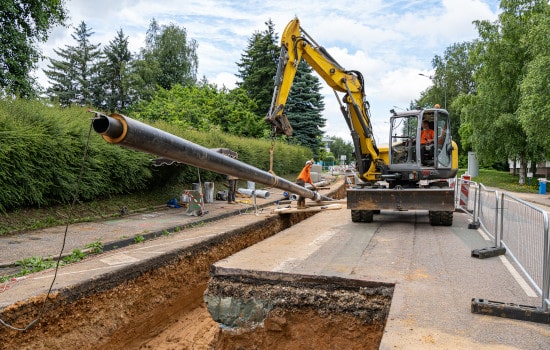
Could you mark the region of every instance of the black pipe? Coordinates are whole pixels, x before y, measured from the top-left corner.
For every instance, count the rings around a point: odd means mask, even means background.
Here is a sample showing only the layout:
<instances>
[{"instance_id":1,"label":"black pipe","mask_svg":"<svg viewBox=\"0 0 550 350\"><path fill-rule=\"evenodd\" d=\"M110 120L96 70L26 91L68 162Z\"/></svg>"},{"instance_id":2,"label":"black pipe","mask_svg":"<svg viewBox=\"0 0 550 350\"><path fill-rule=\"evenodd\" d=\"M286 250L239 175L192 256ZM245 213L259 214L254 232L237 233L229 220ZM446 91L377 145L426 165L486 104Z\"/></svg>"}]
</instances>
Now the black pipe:
<instances>
[{"instance_id":1,"label":"black pipe","mask_svg":"<svg viewBox=\"0 0 550 350\"><path fill-rule=\"evenodd\" d=\"M218 173L230 175L242 179L281 189L317 201L332 199L298 185L285 179L254 167L171 134L125 116L117 114L108 116L97 112L92 122L93 129L98 133L108 142L174 160L183 163Z\"/></svg>"}]
</instances>

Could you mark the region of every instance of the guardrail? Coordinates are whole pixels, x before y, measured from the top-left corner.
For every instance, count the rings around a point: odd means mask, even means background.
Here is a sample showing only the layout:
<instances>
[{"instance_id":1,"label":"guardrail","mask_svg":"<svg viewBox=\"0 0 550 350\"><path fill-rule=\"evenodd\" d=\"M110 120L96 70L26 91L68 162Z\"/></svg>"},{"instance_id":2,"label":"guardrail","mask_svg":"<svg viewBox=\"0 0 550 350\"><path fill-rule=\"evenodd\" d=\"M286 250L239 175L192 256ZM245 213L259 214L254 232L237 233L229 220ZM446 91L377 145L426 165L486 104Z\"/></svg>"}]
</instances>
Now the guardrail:
<instances>
[{"instance_id":1,"label":"guardrail","mask_svg":"<svg viewBox=\"0 0 550 350\"><path fill-rule=\"evenodd\" d=\"M494 240L494 246L484 251L488 257L505 253L514 261L532 286L541 297L541 310L546 313L549 311L550 301L550 249L548 212L510 194L487 188L482 184L462 179L457 179L455 187L455 198L456 208L463 211L472 217L472 221L468 228L480 228Z\"/></svg>"}]
</instances>

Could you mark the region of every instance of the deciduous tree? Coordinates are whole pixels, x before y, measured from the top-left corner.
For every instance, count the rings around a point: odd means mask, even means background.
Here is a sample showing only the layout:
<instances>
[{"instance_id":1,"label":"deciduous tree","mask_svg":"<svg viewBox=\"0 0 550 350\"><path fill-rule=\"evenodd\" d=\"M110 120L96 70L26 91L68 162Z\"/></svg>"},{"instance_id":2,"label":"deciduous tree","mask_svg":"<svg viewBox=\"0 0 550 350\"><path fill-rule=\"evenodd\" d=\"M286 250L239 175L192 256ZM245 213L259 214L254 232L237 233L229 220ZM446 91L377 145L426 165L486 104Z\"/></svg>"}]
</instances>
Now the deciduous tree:
<instances>
[{"instance_id":1,"label":"deciduous tree","mask_svg":"<svg viewBox=\"0 0 550 350\"><path fill-rule=\"evenodd\" d=\"M36 0L0 0L0 92L7 94L18 94L22 96L31 96L34 92L34 79L30 73L35 69L40 56L38 44L47 40L49 31L53 26L65 24L66 14L63 0L52 0L48 1Z\"/></svg>"}]
</instances>

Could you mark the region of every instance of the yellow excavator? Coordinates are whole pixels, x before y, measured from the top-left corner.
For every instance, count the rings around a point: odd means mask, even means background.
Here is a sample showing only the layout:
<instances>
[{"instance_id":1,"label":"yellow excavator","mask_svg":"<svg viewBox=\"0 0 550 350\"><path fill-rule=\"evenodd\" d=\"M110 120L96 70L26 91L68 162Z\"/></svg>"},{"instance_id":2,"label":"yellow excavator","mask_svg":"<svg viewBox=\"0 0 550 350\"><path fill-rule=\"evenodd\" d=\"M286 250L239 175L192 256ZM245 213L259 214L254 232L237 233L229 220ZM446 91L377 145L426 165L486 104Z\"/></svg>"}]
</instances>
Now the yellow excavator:
<instances>
[{"instance_id":1,"label":"yellow excavator","mask_svg":"<svg viewBox=\"0 0 550 350\"><path fill-rule=\"evenodd\" d=\"M452 226L455 203L454 188L449 180L456 176L458 168L458 147L452 140L450 119L448 112L437 105L433 108L411 110L400 112L391 111L389 145L377 147L372 129L369 104L366 98L364 78L359 71L344 69L324 48L320 46L301 28L298 18L294 18L286 27L282 35L280 52L272 103L265 120L272 124L276 134L292 135L292 128L285 113L285 105L299 64L302 59L313 68L333 90L338 99L343 116L350 130L353 143L356 168L356 177L347 191L347 206L351 211L351 217L353 222L372 222L374 214L384 210L428 210L430 225ZM432 141L422 140L423 133L422 126L423 122L427 122L425 128L432 129ZM344 93L340 101L339 93Z\"/></svg>"}]
</instances>

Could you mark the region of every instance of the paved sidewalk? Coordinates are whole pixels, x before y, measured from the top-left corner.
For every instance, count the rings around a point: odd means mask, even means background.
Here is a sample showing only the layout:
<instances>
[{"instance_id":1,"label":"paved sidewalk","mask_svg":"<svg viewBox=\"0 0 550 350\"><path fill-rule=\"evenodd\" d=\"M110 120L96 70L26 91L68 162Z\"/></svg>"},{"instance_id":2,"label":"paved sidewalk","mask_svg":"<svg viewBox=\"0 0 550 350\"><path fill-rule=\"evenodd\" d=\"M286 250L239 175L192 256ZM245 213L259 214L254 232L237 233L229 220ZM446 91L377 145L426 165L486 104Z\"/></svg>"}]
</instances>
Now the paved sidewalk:
<instances>
[{"instance_id":1,"label":"paved sidewalk","mask_svg":"<svg viewBox=\"0 0 550 350\"><path fill-rule=\"evenodd\" d=\"M186 214L187 208L176 208L162 207L154 211L127 215L116 218L93 222L69 224L63 255L70 255L74 249L86 250L87 245L97 242L102 242L105 251L129 245L135 243L137 237L141 236L146 239L162 236L169 232L190 226L221 219L225 217L258 211L262 211L264 206L273 204L276 200L282 198L282 191L275 189L269 199L257 198L255 206L252 198L239 198L238 204L229 204L224 201L216 201L203 204L207 213L200 216L194 216ZM66 226L57 226L44 229L24 232L11 235L0 236L0 275L8 266L13 266L16 261L31 257L58 258L63 242Z\"/></svg>"}]
</instances>

